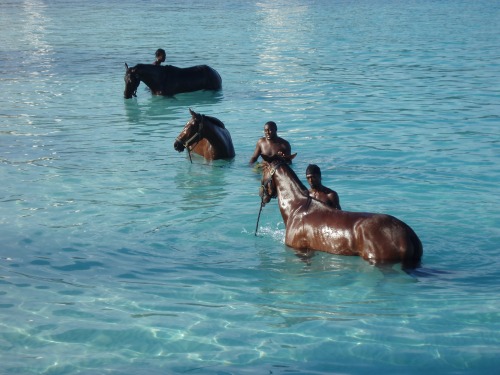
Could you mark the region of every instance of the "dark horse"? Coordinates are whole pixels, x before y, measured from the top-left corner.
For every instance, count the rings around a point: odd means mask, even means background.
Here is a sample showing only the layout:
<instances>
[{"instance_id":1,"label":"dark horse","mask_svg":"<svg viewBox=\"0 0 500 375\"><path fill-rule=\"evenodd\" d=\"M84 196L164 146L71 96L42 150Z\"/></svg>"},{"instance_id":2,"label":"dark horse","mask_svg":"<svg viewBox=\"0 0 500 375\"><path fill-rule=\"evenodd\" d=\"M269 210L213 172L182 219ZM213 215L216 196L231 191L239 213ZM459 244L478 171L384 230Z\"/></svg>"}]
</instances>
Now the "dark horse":
<instances>
[{"instance_id":1,"label":"dark horse","mask_svg":"<svg viewBox=\"0 0 500 375\"><path fill-rule=\"evenodd\" d=\"M220 76L216 70L206 65L202 65L185 68L180 68L169 65L163 66L158 66L146 64L139 64L134 67L130 68L125 63L126 71L124 79L125 83L124 97L127 99L136 96L137 88L142 80L148 86L153 94L157 95L172 96L179 93L191 92L201 90L220 90L222 86L222 81Z\"/></svg>"},{"instance_id":2,"label":"dark horse","mask_svg":"<svg viewBox=\"0 0 500 375\"><path fill-rule=\"evenodd\" d=\"M334 209L310 197L307 189L284 159L280 158L270 159L263 156L268 162L263 162L261 194L263 206L273 198L277 196L280 210L286 227L285 242L290 247L301 250L317 250L339 255L357 255L372 263L379 263L402 262L404 268L419 267L423 251L422 243L414 231L406 224L393 216L382 214L343 211Z\"/></svg>"},{"instance_id":3,"label":"dark horse","mask_svg":"<svg viewBox=\"0 0 500 375\"><path fill-rule=\"evenodd\" d=\"M208 160L225 159L232 159L235 155L234 149L230 133L221 121L216 118L196 113L190 109L189 110L192 117L186 124L174 142L174 149L181 153L186 147L189 152L193 151Z\"/></svg>"}]
</instances>

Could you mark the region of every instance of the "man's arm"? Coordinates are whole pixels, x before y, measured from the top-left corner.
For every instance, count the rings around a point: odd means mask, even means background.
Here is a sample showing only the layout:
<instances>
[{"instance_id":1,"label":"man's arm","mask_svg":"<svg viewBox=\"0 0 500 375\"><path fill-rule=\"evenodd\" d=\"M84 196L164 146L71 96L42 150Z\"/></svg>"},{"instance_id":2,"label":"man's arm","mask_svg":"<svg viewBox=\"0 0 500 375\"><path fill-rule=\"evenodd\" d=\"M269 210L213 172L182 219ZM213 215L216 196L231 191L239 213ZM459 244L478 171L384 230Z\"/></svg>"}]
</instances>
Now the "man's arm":
<instances>
[{"instance_id":1,"label":"man's arm","mask_svg":"<svg viewBox=\"0 0 500 375\"><path fill-rule=\"evenodd\" d=\"M280 144L280 148L284 149L284 153L283 151L279 151L277 154L282 157L287 157L291 156L291 147L288 141L287 141L282 138L281 139ZM293 157L291 158L286 158L286 160L288 164L292 164L292 161Z\"/></svg>"},{"instance_id":2,"label":"man's arm","mask_svg":"<svg viewBox=\"0 0 500 375\"><path fill-rule=\"evenodd\" d=\"M339 201L339 197L337 193L333 191L331 191L327 196L332 203L332 207L337 209L340 210L341 210L340 202Z\"/></svg>"},{"instance_id":3,"label":"man's arm","mask_svg":"<svg viewBox=\"0 0 500 375\"><path fill-rule=\"evenodd\" d=\"M261 144L260 146L261 141L259 140L256 145L256 147L252 156L250 159L249 164L254 164L257 160L261 154Z\"/></svg>"}]
</instances>

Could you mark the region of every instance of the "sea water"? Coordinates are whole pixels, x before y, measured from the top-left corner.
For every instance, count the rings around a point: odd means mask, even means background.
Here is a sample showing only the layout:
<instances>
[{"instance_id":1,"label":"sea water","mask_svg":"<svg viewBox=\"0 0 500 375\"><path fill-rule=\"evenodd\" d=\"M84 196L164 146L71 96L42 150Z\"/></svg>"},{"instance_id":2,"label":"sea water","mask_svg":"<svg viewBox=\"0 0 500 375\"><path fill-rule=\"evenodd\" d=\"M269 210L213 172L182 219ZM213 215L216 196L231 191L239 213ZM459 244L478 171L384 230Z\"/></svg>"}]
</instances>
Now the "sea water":
<instances>
[{"instance_id":1,"label":"sea water","mask_svg":"<svg viewBox=\"0 0 500 375\"><path fill-rule=\"evenodd\" d=\"M494 373L500 366L499 158L500 74L499 2L492 1L348 1L334 0L238 1L138 1L0 0L0 374L351 374ZM279 135L288 140L297 156L292 166L302 180L309 162L321 166L324 184L337 191L344 210L389 213L411 225L424 243L423 267L406 274L399 265L378 267L358 258L318 253L304 258L284 244L285 228L275 200L264 207L257 227L260 175L247 165L265 121L276 121ZM125 64L152 63L157 47L167 50L167 64L184 67L207 63L222 75L223 91L182 94L169 98L153 96L142 83L135 99L123 99ZM189 109L221 119L231 133L237 154L233 161L208 162L173 150L175 138L189 118Z\"/></svg>"}]
</instances>

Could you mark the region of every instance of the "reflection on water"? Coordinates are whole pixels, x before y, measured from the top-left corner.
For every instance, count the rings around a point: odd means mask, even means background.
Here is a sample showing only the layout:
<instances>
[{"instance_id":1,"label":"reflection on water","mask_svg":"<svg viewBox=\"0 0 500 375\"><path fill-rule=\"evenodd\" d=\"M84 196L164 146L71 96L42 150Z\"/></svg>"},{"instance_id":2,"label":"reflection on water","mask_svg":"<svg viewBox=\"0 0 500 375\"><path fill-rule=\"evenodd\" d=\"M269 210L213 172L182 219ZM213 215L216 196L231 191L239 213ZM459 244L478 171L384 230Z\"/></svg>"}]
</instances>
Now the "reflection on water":
<instances>
[{"instance_id":1,"label":"reflection on water","mask_svg":"<svg viewBox=\"0 0 500 375\"><path fill-rule=\"evenodd\" d=\"M220 102L224 97L222 92L204 91L200 91L189 93L179 94L173 97L156 96L151 94L147 88L142 93L138 93L138 98L124 99L124 106L126 115L130 123L143 123L149 120L158 118L175 120L179 117L186 116L186 121L190 119L189 108L193 109L204 106L210 106ZM185 123L178 123L175 122L171 124L182 129Z\"/></svg>"},{"instance_id":2,"label":"reflection on water","mask_svg":"<svg viewBox=\"0 0 500 375\"><path fill-rule=\"evenodd\" d=\"M191 153L192 163L189 162L186 151L181 155L186 155L186 160L181 160L176 167L176 173L174 179L176 185L181 196L179 208L185 211L213 208L220 205L228 193L226 189L227 184L226 175L230 162L224 161L216 161L208 162L201 156ZM207 213L213 214L214 210L207 210Z\"/></svg>"},{"instance_id":3,"label":"reflection on water","mask_svg":"<svg viewBox=\"0 0 500 375\"><path fill-rule=\"evenodd\" d=\"M34 58L36 61L37 69L31 69L31 73L37 75L41 73L45 73L52 67L53 59L53 47L47 41L46 34L47 32L46 27L53 21L45 13L46 6L43 1L35 0L27 0L23 2L23 9L25 13L25 20L21 25L24 35L22 41L25 45L24 48L29 50L34 56L28 56L19 63L32 67Z\"/></svg>"},{"instance_id":4,"label":"reflection on water","mask_svg":"<svg viewBox=\"0 0 500 375\"><path fill-rule=\"evenodd\" d=\"M3 353L0 373L89 374L100 368L102 373L297 373L494 373L498 365L498 244L498 173L495 143L498 65L494 58L499 35L492 27L495 20L490 1L401 2L396 10L380 1L375 11L364 2L262 0L258 2L228 1L149 2L123 1L10 0L0 4L0 29L4 39L0 49L1 86L0 143L0 219L3 244L0 260L0 343ZM283 243L285 228L275 200L263 210L257 238L254 233L260 200L257 193L260 177L247 164L265 120L277 121L280 133L298 154L294 168L302 176L309 161L337 170L331 182L349 208L392 213L414 225L425 246L424 268L409 276L396 267L376 267L360 258L317 253L303 260ZM154 96L141 84L137 99L123 100L123 61L151 55L163 45L181 67L207 62L222 74L224 91L181 94L170 98ZM188 108L221 118L230 130L238 154L233 162L210 163L194 154L192 165L186 153L176 153L172 142L189 118ZM161 32L152 31L151 25L161 25ZM54 75L39 74L47 68Z\"/></svg>"}]
</instances>

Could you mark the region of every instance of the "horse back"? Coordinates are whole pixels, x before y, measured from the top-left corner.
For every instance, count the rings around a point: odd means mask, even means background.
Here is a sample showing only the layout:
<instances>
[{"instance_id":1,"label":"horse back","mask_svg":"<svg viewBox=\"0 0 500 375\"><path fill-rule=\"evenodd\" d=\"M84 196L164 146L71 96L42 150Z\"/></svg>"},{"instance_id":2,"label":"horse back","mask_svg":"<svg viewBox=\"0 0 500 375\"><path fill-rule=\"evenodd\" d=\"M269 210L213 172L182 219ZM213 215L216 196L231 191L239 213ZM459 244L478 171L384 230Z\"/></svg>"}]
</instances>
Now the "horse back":
<instances>
[{"instance_id":1,"label":"horse back","mask_svg":"<svg viewBox=\"0 0 500 375\"><path fill-rule=\"evenodd\" d=\"M339 255L360 255L357 250L355 234L353 230L356 215L352 212L336 210L319 201L311 198L308 202L296 210L290 215L286 224L286 236L285 241L288 246L305 250L308 249L322 251Z\"/></svg>"},{"instance_id":2,"label":"horse back","mask_svg":"<svg viewBox=\"0 0 500 375\"><path fill-rule=\"evenodd\" d=\"M334 209L320 202L312 200L309 207L304 207L291 216L287 225L286 244L292 247L317 250L340 255L358 255L371 262L402 261L409 264L419 261L423 252L421 241L410 226L398 219L390 215L364 212L353 212Z\"/></svg>"},{"instance_id":3,"label":"horse back","mask_svg":"<svg viewBox=\"0 0 500 375\"><path fill-rule=\"evenodd\" d=\"M358 241L362 250L361 256L367 260L378 261L392 261L415 262L420 261L423 251L422 243L414 231L408 224L393 216L385 214L373 214L358 222L355 228Z\"/></svg>"},{"instance_id":4,"label":"horse back","mask_svg":"<svg viewBox=\"0 0 500 375\"><path fill-rule=\"evenodd\" d=\"M211 116L204 115L206 122L206 127L204 132L204 136L193 149L194 152L209 160L224 159L231 159L235 157L235 152L231 136L228 130L223 123L223 122L216 118Z\"/></svg>"},{"instance_id":5,"label":"horse back","mask_svg":"<svg viewBox=\"0 0 500 375\"><path fill-rule=\"evenodd\" d=\"M177 93L189 92L201 90L220 90L222 87L222 81L219 74L212 68L207 65L199 65L185 68L181 68L169 65L165 67L166 79L165 83L166 87L166 91L174 94Z\"/></svg>"},{"instance_id":6,"label":"horse back","mask_svg":"<svg viewBox=\"0 0 500 375\"><path fill-rule=\"evenodd\" d=\"M234 147L230 133L225 127L221 127L215 130L218 133L219 137L218 143L220 142L220 144L214 144L214 146L216 149L215 154L216 152L216 158L220 158L225 159L233 158L235 156L235 152Z\"/></svg>"}]
</instances>

